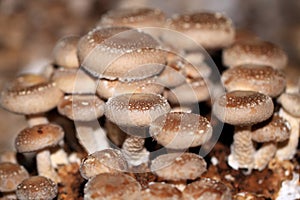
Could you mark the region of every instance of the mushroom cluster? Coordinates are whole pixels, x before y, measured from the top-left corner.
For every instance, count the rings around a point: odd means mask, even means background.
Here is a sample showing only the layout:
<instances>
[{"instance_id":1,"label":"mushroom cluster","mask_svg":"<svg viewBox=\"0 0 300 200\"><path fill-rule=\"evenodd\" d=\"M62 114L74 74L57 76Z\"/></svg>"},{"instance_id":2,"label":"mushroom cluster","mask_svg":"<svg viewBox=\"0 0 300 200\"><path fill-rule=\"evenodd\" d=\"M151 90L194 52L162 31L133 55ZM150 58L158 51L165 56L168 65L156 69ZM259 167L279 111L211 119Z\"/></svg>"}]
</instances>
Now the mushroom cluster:
<instances>
[{"instance_id":1,"label":"mushroom cluster","mask_svg":"<svg viewBox=\"0 0 300 200\"><path fill-rule=\"evenodd\" d=\"M52 199L59 195L58 187L66 181L58 175L58 166L67 165L81 159L78 170L85 181L82 189L85 200L96 199L216 199L228 200L232 199L232 188L218 179L204 177L208 164L201 152L209 151L219 137L217 129L224 123L236 126L228 162L233 169L259 170L265 169L272 159L287 160L294 157L298 145L300 114L300 102L299 85L287 86L285 76L283 71L287 63L287 56L282 49L274 44L257 38L235 39L236 31L231 20L221 13L198 12L173 16L167 19L162 10L149 8L115 9L102 16L96 27L83 36L70 36L62 38L54 47L53 62L42 74L21 74L1 94L0 106L9 111L26 116L29 126L20 131L15 140L16 152L23 156L22 160L12 159L8 161L0 158L0 192L5 196L14 196L20 199ZM207 54L203 48L213 57L223 51L223 66L218 66L218 71L207 63ZM59 121L55 121L50 115L58 115L73 126L73 129L63 128ZM73 134L83 151L72 149L74 141L70 139ZM155 177L141 181L141 177L148 175ZM219 71L223 73L217 81L216 75ZM26 170L26 166L32 167L30 175ZM36 162L29 162L32 157L36 157ZM227 92L222 92L222 84Z\"/></svg>"}]
</instances>

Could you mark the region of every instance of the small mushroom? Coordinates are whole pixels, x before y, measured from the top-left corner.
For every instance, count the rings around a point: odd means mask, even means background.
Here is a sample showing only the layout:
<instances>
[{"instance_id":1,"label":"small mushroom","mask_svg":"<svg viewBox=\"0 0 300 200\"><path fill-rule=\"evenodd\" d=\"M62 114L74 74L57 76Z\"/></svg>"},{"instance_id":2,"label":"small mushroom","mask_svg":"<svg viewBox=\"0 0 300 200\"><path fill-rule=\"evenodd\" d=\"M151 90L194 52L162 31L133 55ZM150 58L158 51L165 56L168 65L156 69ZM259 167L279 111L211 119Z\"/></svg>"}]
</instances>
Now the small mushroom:
<instances>
[{"instance_id":1,"label":"small mushroom","mask_svg":"<svg viewBox=\"0 0 300 200\"><path fill-rule=\"evenodd\" d=\"M57 186L57 184L50 179L42 176L32 176L22 181L18 186L16 192L18 199L23 200L30 200L37 199L50 200L54 199L57 195L58 191Z\"/></svg>"},{"instance_id":2,"label":"small mushroom","mask_svg":"<svg viewBox=\"0 0 300 200\"><path fill-rule=\"evenodd\" d=\"M221 182L208 178L202 178L199 180L188 184L182 193L183 197L183 200L195 200L193 199L202 200L207 200L205 199L214 200L230 200L232 199L232 195L230 189L226 185Z\"/></svg>"},{"instance_id":3,"label":"small mushroom","mask_svg":"<svg viewBox=\"0 0 300 200\"><path fill-rule=\"evenodd\" d=\"M162 115L154 120L150 125L149 133L157 142L167 148L176 149L185 149L191 147L199 146L209 140L212 135L212 128L209 122L206 118L196 114L191 113L175 112L171 112L166 114Z\"/></svg>"},{"instance_id":4,"label":"small mushroom","mask_svg":"<svg viewBox=\"0 0 300 200\"><path fill-rule=\"evenodd\" d=\"M288 113L295 117L300 118L300 93L284 93L280 95L280 96L277 100Z\"/></svg>"},{"instance_id":5,"label":"small mushroom","mask_svg":"<svg viewBox=\"0 0 300 200\"><path fill-rule=\"evenodd\" d=\"M111 173L122 172L126 170L127 170L127 164L126 159L125 159L120 151L115 149L103 149L105 150L97 151L89 155L81 162L80 169L80 173L83 178L88 179L96 175L103 173Z\"/></svg>"},{"instance_id":6,"label":"small mushroom","mask_svg":"<svg viewBox=\"0 0 300 200\"><path fill-rule=\"evenodd\" d=\"M223 64L228 67L234 67L239 65L248 64L267 65L272 67L276 69L285 69L287 62L287 56L285 52L281 48L274 44L270 42L258 40L252 40L250 41L241 41L234 44L228 48L223 51Z\"/></svg>"},{"instance_id":7,"label":"small mushroom","mask_svg":"<svg viewBox=\"0 0 300 200\"><path fill-rule=\"evenodd\" d=\"M170 184L162 183L150 183L148 188L142 191L141 194L140 199L143 200L154 200L152 199L159 200L178 200L182 199L182 195L180 190L177 189L177 188Z\"/></svg>"},{"instance_id":8,"label":"small mushroom","mask_svg":"<svg viewBox=\"0 0 300 200\"><path fill-rule=\"evenodd\" d=\"M108 173L102 173L91 178L86 184L84 188L84 199L87 200L100 200L104 199L109 200L116 200L114 199L123 200L130 200L128 199L137 200L140 195L141 187L139 183L133 178L131 176L119 173L114 174Z\"/></svg>"},{"instance_id":9,"label":"small mushroom","mask_svg":"<svg viewBox=\"0 0 300 200\"><path fill-rule=\"evenodd\" d=\"M23 129L17 136L15 140L15 147L18 153L37 152L36 158L37 162L37 168L39 175L47 177L51 179L56 182L60 181L58 176L52 166L51 161L49 148L58 144L62 140L64 136L64 132L62 128L58 125L52 124L43 124L37 125L32 127Z\"/></svg>"}]
</instances>

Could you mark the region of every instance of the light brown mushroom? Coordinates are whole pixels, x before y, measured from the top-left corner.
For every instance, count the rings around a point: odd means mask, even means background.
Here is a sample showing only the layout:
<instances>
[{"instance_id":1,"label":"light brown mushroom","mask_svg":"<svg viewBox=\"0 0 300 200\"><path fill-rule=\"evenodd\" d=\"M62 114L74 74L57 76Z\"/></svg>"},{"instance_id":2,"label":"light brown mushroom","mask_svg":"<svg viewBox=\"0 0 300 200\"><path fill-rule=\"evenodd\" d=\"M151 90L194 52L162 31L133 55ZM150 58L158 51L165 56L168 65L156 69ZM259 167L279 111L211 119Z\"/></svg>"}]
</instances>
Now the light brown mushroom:
<instances>
[{"instance_id":1,"label":"light brown mushroom","mask_svg":"<svg viewBox=\"0 0 300 200\"><path fill-rule=\"evenodd\" d=\"M54 63L59 66L61 67L70 68L79 68L79 63L77 55L77 46L79 39L79 37L77 36L68 36L59 40L56 44L53 50Z\"/></svg>"},{"instance_id":2,"label":"light brown mushroom","mask_svg":"<svg viewBox=\"0 0 300 200\"><path fill-rule=\"evenodd\" d=\"M285 69L287 62L287 56L285 52L281 48L274 44L266 41L256 40L250 41L241 41L234 44L228 48L223 51L223 64L228 67L233 67L244 64L249 64L266 65L271 66L276 69Z\"/></svg>"},{"instance_id":3,"label":"light brown mushroom","mask_svg":"<svg viewBox=\"0 0 300 200\"><path fill-rule=\"evenodd\" d=\"M300 118L300 93L284 93L280 95L280 96L277 100L288 113L295 117Z\"/></svg>"},{"instance_id":4,"label":"light brown mushroom","mask_svg":"<svg viewBox=\"0 0 300 200\"><path fill-rule=\"evenodd\" d=\"M100 200L104 199L109 200L116 200L114 199L123 200L130 200L128 199L137 200L140 195L141 187L139 183L133 178L131 176L119 173L114 174L108 173L102 173L91 178L86 184L84 188L84 199L89 200Z\"/></svg>"},{"instance_id":5,"label":"light brown mushroom","mask_svg":"<svg viewBox=\"0 0 300 200\"><path fill-rule=\"evenodd\" d=\"M235 127L234 140L231 146L231 153L228 158L228 163L231 167L235 169L244 168L248 169L250 173L252 168L253 170L255 149L251 137L251 125L261 122L269 118L273 114L274 106L272 100L269 96L257 92L251 91L231 91L226 94L219 97L214 104L213 107L215 115L222 121L237 126Z\"/></svg>"},{"instance_id":6,"label":"light brown mushroom","mask_svg":"<svg viewBox=\"0 0 300 200\"><path fill-rule=\"evenodd\" d=\"M150 125L149 133L157 142L167 148L176 149L185 149L191 147L199 146L203 144L211 138L212 134L212 126L206 118L196 114L190 113L176 112L173 112L162 115L154 120Z\"/></svg>"},{"instance_id":7,"label":"light brown mushroom","mask_svg":"<svg viewBox=\"0 0 300 200\"><path fill-rule=\"evenodd\" d=\"M122 81L126 81L139 80L150 77L159 73L164 69L164 65L166 61L166 52L160 49L157 41L149 35L140 31L126 27L98 27L91 31L80 40L78 46L78 54L81 65L87 71L94 76L101 78L114 79L118 79Z\"/></svg>"},{"instance_id":8,"label":"light brown mushroom","mask_svg":"<svg viewBox=\"0 0 300 200\"><path fill-rule=\"evenodd\" d=\"M271 97L275 97L279 95L284 91L286 84L286 79L284 75L281 71L275 69L269 66L263 65L247 64L243 64L245 65L241 65L228 69L223 72L221 79L227 91L242 90L247 90L256 91L267 95Z\"/></svg>"},{"instance_id":9,"label":"light brown mushroom","mask_svg":"<svg viewBox=\"0 0 300 200\"><path fill-rule=\"evenodd\" d=\"M37 199L50 200L54 199L57 195L58 191L57 184L50 179L42 176L32 176L22 181L18 186L16 192L18 199L23 200L30 200Z\"/></svg>"},{"instance_id":10,"label":"light brown mushroom","mask_svg":"<svg viewBox=\"0 0 300 200\"><path fill-rule=\"evenodd\" d=\"M103 173L111 173L122 172L127 170L127 164L126 160L120 151L116 149L103 149L105 150L98 151L93 153L89 155L81 162L80 169L80 173L83 178L88 179L96 175Z\"/></svg>"},{"instance_id":11,"label":"light brown mushroom","mask_svg":"<svg viewBox=\"0 0 300 200\"><path fill-rule=\"evenodd\" d=\"M140 199L143 200L154 200L152 199L159 200L180 200L182 197L181 191L177 189L177 188L170 184L162 183L150 183L148 188L142 191Z\"/></svg>"},{"instance_id":12,"label":"light brown mushroom","mask_svg":"<svg viewBox=\"0 0 300 200\"><path fill-rule=\"evenodd\" d=\"M52 124L43 124L37 125L32 127L23 129L17 136L15 140L15 147L18 153L37 152L36 156L37 164L37 168L39 175L44 176L51 179L56 182L60 181L58 176L52 166L50 157L50 153L49 148L58 144L62 140L64 136L64 132L62 128L58 125Z\"/></svg>"}]
</instances>

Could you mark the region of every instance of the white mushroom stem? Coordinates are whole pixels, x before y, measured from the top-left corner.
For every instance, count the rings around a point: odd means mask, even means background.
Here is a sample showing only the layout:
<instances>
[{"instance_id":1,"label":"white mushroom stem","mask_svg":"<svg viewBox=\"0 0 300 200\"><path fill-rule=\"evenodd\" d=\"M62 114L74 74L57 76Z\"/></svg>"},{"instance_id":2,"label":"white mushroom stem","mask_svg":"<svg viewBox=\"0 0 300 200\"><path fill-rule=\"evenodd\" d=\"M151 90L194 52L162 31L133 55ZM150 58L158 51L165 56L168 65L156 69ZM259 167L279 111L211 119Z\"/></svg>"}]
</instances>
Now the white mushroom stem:
<instances>
[{"instance_id":1,"label":"white mushroom stem","mask_svg":"<svg viewBox=\"0 0 300 200\"><path fill-rule=\"evenodd\" d=\"M38 175L46 177L57 183L60 182L60 178L59 177L52 166L50 155L50 151L46 149L44 150L38 151L36 156Z\"/></svg>"},{"instance_id":2,"label":"white mushroom stem","mask_svg":"<svg viewBox=\"0 0 300 200\"><path fill-rule=\"evenodd\" d=\"M94 153L94 152L109 148L110 146L108 142L108 141L105 130L100 126L98 122L97 122L91 121L93 122L75 122L76 127L77 137L78 139L80 144L84 147L88 154Z\"/></svg>"},{"instance_id":3,"label":"white mushroom stem","mask_svg":"<svg viewBox=\"0 0 300 200\"><path fill-rule=\"evenodd\" d=\"M275 155L277 150L276 143L272 142L268 142L270 143L264 143L262 147L258 150L256 152L254 156L255 158L254 169L256 169L260 171L264 169Z\"/></svg>"},{"instance_id":4,"label":"white mushroom stem","mask_svg":"<svg viewBox=\"0 0 300 200\"><path fill-rule=\"evenodd\" d=\"M29 126L29 127L33 127L33 126L41 124L48 124L49 122L47 118L42 114L36 114L32 115L26 115L26 119Z\"/></svg>"},{"instance_id":5,"label":"white mushroom stem","mask_svg":"<svg viewBox=\"0 0 300 200\"><path fill-rule=\"evenodd\" d=\"M245 168L249 170L253 169L254 165L254 158L255 150L252 139L251 138L250 127L235 127L234 140L232 145L231 146L231 153L228 158L228 163L232 168L237 170L240 168Z\"/></svg>"},{"instance_id":6,"label":"white mushroom stem","mask_svg":"<svg viewBox=\"0 0 300 200\"><path fill-rule=\"evenodd\" d=\"M60 165L65 165L69 164L68 156L66 152L62 149L60 149L58 150L50 155L50 156L52 167L56 168Z\"/></svg>"},{"instance_id":7,"label":"white mushroom stem","mask_svg":"<svg viewBox=\"0 0 300 200\"><path fill-rule=\"evenodd\" d=\"M0 163L4 162L8 162L17 164L16 152L14 151L4 151L6 152L1 152L0 155Z\"/></svg>"},{"instance_id":8,"label":"white mushroom stem","mask_svg":"<svg viewBox=\"0 0 300 200\"><path fill-rule=\"evenodd\" d=\"M291 133L288 141L282 147L278 147L278 149L276 153L276 157L280 160L289 160L293 158L296 153L299 140L300 120L300 118L295 117L286 112L285 110L281 108L279 112L279 115L288 121L290 125Z\"/></svg>"},{"instance_id":9,"label":"white mushroom stem","mask_svg":"<svg viewBox=\"0 0 300 200\"><path fill-rule=\"evenodd\" d=\"M125 158L129 166L136 166L140 165L144 163L148 163L149 161L149 155L150 155L149 151L144 148L144 138L142 138L134 136L129 136L124 142L122 146L122 151Z\"/></svg>"}]
</instances>

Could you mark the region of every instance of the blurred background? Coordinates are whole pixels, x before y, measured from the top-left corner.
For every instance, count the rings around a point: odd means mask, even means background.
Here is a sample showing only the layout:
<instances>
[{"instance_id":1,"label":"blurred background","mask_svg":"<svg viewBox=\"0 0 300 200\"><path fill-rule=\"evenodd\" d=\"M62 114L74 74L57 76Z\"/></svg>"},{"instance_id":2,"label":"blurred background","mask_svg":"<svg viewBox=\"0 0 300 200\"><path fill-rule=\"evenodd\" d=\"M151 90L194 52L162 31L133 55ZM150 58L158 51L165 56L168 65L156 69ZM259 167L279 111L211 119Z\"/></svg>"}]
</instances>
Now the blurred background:
<instances>
[{"instance_id":1,"label":"blurred background","mask_svg":"<svg viewBox=\"0 0 300 200\"><path fill-rule=\"evenodd\" d=\"M300 1L262 0L242 1L244 0L228 0L224 1L216 0L119 0L19 0L0 0L0 89L2 89L8 81L26 69L38 68L44 66L51 61L53 47L60 38L69 35L83 35L93 28L103 13L113 8L126 7L137 7L146 6L159 8L165 12L167 16L177 13L183 13L202 10L211 11L219 11L231 17L236 27L246 29L253 32L263 39L277 44L283 48L289 55L289 65L300 71ZM23 116L14 115L0 108L0 151L13 150L13 142L16 134L22 129L27 126Z\"/></svg>"}]
</instances>

